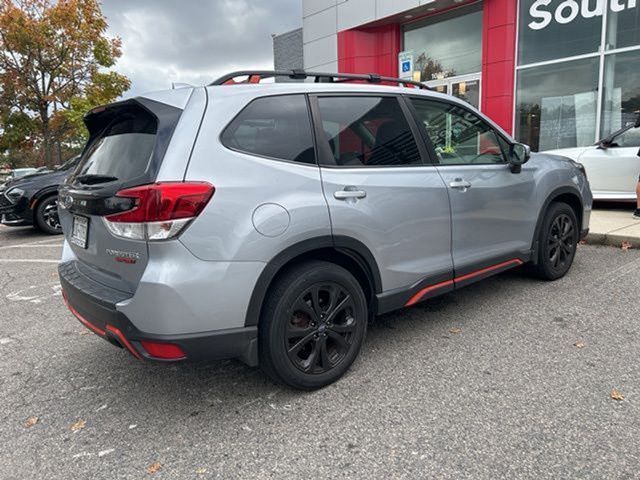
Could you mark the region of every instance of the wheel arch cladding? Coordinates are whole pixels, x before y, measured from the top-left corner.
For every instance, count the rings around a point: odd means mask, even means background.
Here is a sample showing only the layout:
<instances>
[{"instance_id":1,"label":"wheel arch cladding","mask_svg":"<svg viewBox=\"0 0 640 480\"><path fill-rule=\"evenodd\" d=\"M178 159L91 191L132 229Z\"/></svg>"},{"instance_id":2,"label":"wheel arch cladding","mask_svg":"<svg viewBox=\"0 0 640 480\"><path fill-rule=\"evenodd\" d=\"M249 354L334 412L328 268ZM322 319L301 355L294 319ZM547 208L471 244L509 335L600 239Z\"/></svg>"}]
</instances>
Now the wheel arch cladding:
<instances>
[{"instance_id":1,"label":"wheel arch cladding","mask_svg":"<svg viewBox=\"0 0 640 480\"><path fill-rule=\"evenodd\" d=\"M577 219L580 231L582 229L583 221L583 205L579 191L577 189L570 187L561 187L551 192L545 201L539 213L532 244L532 249L537 252L537 243L545 216L551 204L560 202L568 204L573 209ZM537 256L533 255L535 259Z\"/></svg>"},{"instance_id":2,"label":"wheel arch cladding","mask_svg":"<svg viewBox=\"0 0 640 480\"><path fill-rule=\"evenodd\" d=\"M562 202L567 204L573 209L575 214L578 221L578 225L579 229L582 229L583 221L583 206L581 201L579 195L575 193L562 193L554 197L547 207L552 203L558 202Z\"/></svg>"},{"instance_id":3,"label":"wheel arch cladding","mask_svg":"<svg viewBox=\"0 0 640 480\"><path fill-rule=\"evenodd\" d=\"M245 326L254 326L258 324L265 299L270 288L278 277L288 268L296 264L310 260L323 260L342 266L355 276L364 291L370 309L374 309L376 293L381 293L382 289L380 273L374 258L368 248L360 242L349 237L338 237L324 236L303 241L287 248L268 262L258 279L251 295L245 321Z\"/></svg>"}]
</instances>

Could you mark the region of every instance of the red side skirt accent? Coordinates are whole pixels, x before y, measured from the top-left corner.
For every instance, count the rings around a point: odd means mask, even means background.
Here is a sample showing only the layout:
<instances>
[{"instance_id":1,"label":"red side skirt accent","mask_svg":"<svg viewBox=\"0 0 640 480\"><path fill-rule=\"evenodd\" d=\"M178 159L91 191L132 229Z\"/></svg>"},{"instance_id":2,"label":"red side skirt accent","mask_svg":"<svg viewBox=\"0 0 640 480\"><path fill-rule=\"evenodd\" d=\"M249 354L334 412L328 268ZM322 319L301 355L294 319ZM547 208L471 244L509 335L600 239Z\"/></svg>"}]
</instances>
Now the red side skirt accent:
<instances>
[{"instance_id":1,"label":"red side skirt accent","mask_svg":"<svg viewBox=\"0 0 640 480\"><path fill-rule=\"evenodd\" d=\"M442 288L448 286L453 285L454 281L453 280L449 280L443 282L426 287L421 290L409 299L405 306L411 306L417 303L428 293Z\"/></svg>"},{"instance_id":2,"label":"red side skirt accent","mask_svg":"<svg viewBox=\"0 0 640 480\"><path fill-rule=\"evenodd\" d=\"M518 259L514 259L507 261L488 267L454 278L456 282L459 282L473 278L477 276L510 266L515 267L525 263Z\"/></svg>"},{"instance_id":3,"label":"red side skirt accent","mask_svg":"<svg viewBox=\"0 0 640 480\"><path fill-rule=\"evenodd\" d=\"M453 280L449 280L425 287L409 299L405 306L411 306L419 302L429 293L442 288L453 285L453 284L474 278L478 276L508 267L515 267L525 264L521 259L513 259L494 265L454 278Z\"/></svg>"}]
</instances>

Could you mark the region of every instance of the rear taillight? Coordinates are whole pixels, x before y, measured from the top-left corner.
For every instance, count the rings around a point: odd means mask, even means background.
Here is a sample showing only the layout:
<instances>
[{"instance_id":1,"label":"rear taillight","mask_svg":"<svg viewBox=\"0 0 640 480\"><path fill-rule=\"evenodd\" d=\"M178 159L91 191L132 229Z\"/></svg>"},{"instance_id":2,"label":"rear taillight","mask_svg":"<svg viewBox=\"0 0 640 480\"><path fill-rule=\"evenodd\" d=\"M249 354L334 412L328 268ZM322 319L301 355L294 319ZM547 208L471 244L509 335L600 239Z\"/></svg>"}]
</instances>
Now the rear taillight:
<instances>
[{"instance_id":1,"label":"rear taillight","mask_svg":"<svg viewBox=\"0 0 640 480\"><path fill-rule=\"evenodd\" d=\"M215 190L211 184L204 182L161 182L127 189L119 191L116 196L133 200L134 206L129 210L104 217L104 222L111 233L117 236L130 239L155 241L171 239L176 236L196 217L201 213L213 195Z\"/></svg>"}]
</instances>

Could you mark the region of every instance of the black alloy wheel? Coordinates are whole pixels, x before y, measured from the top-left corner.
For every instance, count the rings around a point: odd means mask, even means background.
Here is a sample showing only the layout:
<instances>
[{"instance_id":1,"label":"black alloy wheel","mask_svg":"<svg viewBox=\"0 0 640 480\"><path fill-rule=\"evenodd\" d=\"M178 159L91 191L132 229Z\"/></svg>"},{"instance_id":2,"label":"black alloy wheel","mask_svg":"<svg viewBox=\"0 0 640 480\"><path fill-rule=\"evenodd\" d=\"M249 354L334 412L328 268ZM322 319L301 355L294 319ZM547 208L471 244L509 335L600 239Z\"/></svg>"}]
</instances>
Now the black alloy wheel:
<instances>
[{"instance_id":1,"label":"black alloy wheel","mask_svg":"<svg viewBox=\"0 0 640 480\"><path fill-rule=\"evenodd\" d=\"M52 195L41 200L36 208L35 219L36 226L45 233L53 235L62 233L62 227L59 219L58 212L57 195Z\"/></svg>"},{"instance_id":2,"label":"black alloy wheel","mask_svg":"<svg viewBox=\"0 0 640 480\"><path fill-rule=\"evenodd\" d=\"M260 365L269 376L276 380L298 389L309 390L320 388L334 382L344 374L358 355L366 333L368 317L367 301L361 286L350 272L338 265L322 261L310 261L288 268L268 290L259 325L259 345Z\"/></svg>"},{"instance_id":3,"label":"black alloy wheel","mask_svg":"<svg viewBox=\"0 0 640 480\"><path fill-rule=\"evenodd\" d=\"M575 257L579 235L579 227L575 212L569 205L561 202L554 202L549 207L544 218L538 241L538 256L537 263L533 268L534 274L540 278L548 280L555 280L564 276L569 270Z\"/></svg>"},{"instance_id":4,"label":"black alloy wheel","mask_svg":"<svg viewBox=\"0 0 640 480\"><path fill-rule=\"evenodd\" d=\"M564 267L566 263L571 261L574 253L576 241L575 240L576 232L572 221L567 214L559 214L554 220L551 226L551 230L548 239L548 250L549 262L553 268L558 269Z\"/></svg>"},{"instance_id":5,"label":"black alloy wheel","mask_svg":"<svg viewBox=\"0 0 640 480\"><path fill-rule=\"evenodd\" d=\"M366 321L363 319L357 320L354 313L355 307L353 298L343 287L333 282L314 284L300 294L293 305L290 318L287 324L286 345L288 357L297 368L306 373L323 373L333 368L343 361L352 345L358 321Z\"/></svg>"}]
</instances>

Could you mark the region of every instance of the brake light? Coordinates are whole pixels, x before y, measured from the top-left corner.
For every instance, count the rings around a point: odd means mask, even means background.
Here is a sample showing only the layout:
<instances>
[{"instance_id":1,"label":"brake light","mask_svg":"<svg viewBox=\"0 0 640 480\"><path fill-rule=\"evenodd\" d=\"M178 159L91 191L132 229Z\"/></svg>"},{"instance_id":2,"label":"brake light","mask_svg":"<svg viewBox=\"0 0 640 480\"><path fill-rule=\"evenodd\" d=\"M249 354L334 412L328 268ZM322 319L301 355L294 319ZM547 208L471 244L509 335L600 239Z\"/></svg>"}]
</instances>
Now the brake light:
<instances>
[{"instance_id":1,"label":"brake light","mask_svg":"<svg viewBox=\"0 0 640 480\"><path fill-rule=\"evenodd\" d=\"M134 207L129 210L104 217L105 224L111 233L120 237L141 240L166 240L176 236L196 217L201 213L215 192L215 188L211 184L204 182L161 182L122 190L117 193L117 197L132 199Z\"/></svg>"}]
</instances>

